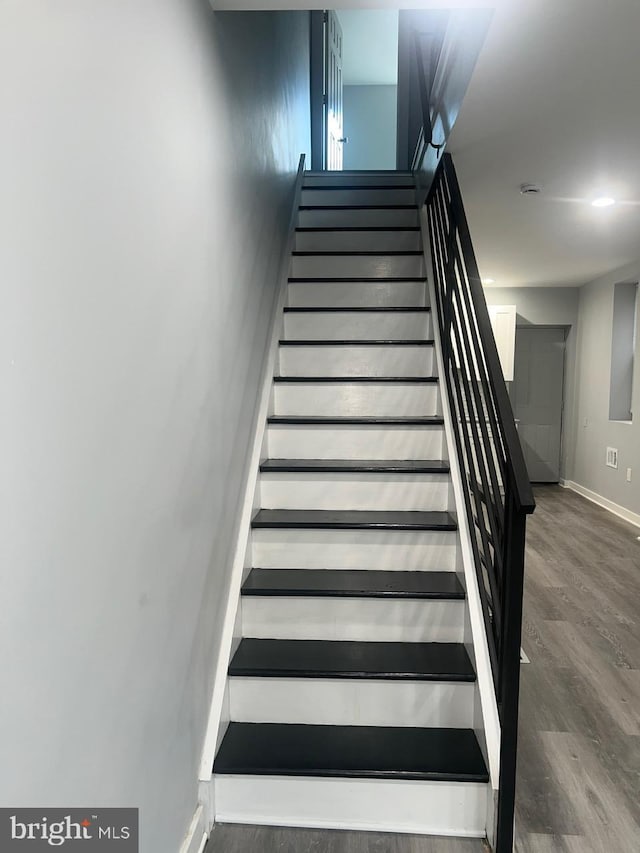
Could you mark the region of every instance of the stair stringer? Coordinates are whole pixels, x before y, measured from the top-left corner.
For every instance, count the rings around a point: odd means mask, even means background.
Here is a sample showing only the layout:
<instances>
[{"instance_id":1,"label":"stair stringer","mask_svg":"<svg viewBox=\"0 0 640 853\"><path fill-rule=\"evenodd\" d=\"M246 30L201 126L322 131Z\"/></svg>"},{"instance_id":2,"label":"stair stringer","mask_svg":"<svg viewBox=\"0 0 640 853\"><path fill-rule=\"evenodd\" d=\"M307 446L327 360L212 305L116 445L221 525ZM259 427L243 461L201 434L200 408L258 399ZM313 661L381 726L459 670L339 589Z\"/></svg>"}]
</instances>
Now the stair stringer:
<instances>
[{"instance_id":1,"label":"stair stringer","mask_svg":"<svg viewBox=\"0 0 640 853\"><path fill-rule=\"evenodd\" d=\"M245 575L250 567L251 541L251 520L260 503L259 482L259 464L265 456L265 446L267 419L273 404L273 377L278 355L278 343L283 334L284 314L283 309L286 301L290 262L304 177L305 154L301 154L292 197L288 231L281 257L278 284L271 311L270 327L261 380L261 391L256 406L251 449L245 468L245 484L231 568L231 578L224 613L223 628L212 688L208 722L202 749L199 773L199 801L203 808L208 832L214 824L215 806L213 801L212 768L215 755L229 722L229 696L227 675L230 662L241 637L242 616L241 609L241 588Z\"/></svg>"},{"instance_id":2,"label":"stair stringer","mask_svg":"<svg viewBox=\"0 0 640 853\"><path fill-rule=\"evenodd\" d=\"M471 523L468 517L464 497L462 475L456 449L451 410L444 380L445 375L439 326L434 315L432 327L436 363L438 374L442 379L440 391L440 400L446 443L449 453L450 474L458 523L458 554L464 576L467 595L467 605L466 610L469 636L464 637L476 669L476 699L474 711L474 729L489 769L491 796L487 796L486 832L489 843L494 844L497 813L497 795L499 784L501 729L483 613L471 542ZM420 221L428 280L427 284L430 302L434 313L437 305L432 271L433 267L426 210L423 205L420 212Z\"/></svg>"}]
</instances>

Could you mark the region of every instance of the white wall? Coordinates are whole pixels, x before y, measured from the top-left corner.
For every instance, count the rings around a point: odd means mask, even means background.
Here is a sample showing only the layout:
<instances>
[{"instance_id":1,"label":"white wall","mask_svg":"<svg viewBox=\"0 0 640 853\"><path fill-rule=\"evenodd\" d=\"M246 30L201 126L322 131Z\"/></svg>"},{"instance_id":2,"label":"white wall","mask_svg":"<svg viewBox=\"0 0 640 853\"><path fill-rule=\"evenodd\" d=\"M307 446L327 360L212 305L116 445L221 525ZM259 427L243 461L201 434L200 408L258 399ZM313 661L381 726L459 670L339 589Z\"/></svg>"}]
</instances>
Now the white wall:
<instances>
[{"instance_id":1,"label":"white wall","mask_svg":"<svg viewBox=\"0 0 640 853\"><path fill-rule=\"evenodd\" d=\"M375 85L397 85L398 73L398 32L399 14L397 9L342 9L336 10L343 35L342 63L342 78L344 86Z\"/></svg>"},{"instance_id":2,"label":"white wall","mask_svg":"<svg viewBox=\"0 0 640 853\"><path fill-rule=\"evenodd\" d=\"M516 305L517 325L563 326L567 329L565 363L563 430L561 461L561 477L567 477L571 462L575 441L575 416L576 370L577 357L576 350L578 318L578 309L580 289L573 287L518 287L514 288L494 287L486 287L484 292L489 305Z\"/></svg>"},{"instance_id":3,"label":"white wall","mask_svg":"<svg viewBox=\"0 0 640 853\"><path fill-rule=\"evenodd\" d=\"M0 273L2 503L0 536L3 608L0 630L2 665L0 805L140 805L143 853L176 851L195 808L197 777L225 599L236 512L295 167L300 153L308 149L308 14L216 16L204 0L57 0L6 0L0 6Z\"/></svg>"},{"instance_id":4,"label":"white wall","mask_svg":"<svg viewBox=\"0 0 640 853\"><path fill-rule=\"evenodd\" d=\"M575 450L571 462L569 479L636 514L640 513L640 341L636 341L636 369L634 374L633 403L635 411L633 422L629 424L609 420L609 404L614 285L619 282L640 281L640 261L615 271L580 288L579 316L577 342L577 390L575 410ZM618 469L607 468L605 464L606 446L613 446L619 450ZM632 483L626 481L626 467L632 467Z\"/></svg>"},{"instance_id":5,"label":"white wall","mask_svg":"<svg viewBox=\"0 0 640 853\"><path fill-rule=\"evenodd\" d=\"M344 146L344 169L396 169L396 143L397 121L396 117L397 85L359 85L357 86L345 86L343 91L344 125L344 132L349 141Z\"/></svg>"}]
</instances>

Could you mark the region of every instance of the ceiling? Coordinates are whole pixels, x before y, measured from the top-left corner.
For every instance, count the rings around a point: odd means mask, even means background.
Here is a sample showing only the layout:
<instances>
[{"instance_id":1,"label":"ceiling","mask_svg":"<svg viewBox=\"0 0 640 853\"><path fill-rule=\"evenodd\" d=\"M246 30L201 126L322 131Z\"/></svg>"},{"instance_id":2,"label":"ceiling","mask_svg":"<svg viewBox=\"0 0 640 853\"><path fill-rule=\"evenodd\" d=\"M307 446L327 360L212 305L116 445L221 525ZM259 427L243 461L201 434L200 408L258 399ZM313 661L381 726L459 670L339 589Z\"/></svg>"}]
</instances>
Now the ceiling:
<instances>
[{"instance_id":1,"label":"ceiling","mask_svg":"<svg viewBox=\"0 0 640 853\"><path fill-rule=\"evenodd\" d=\"M344 9L337 12L343 31L343 85L397 85L398 51L398 11L393 9L375 10L348 10Z\"/></svg>"},{"instance_id":2,"label":"ceiling","mask_svg":"<svg viewBox=\"0 0 640 853\"><path fill-rule=\"evenodd\" d=\"M577 286L640 257L640 1L630 0L506 0L497 9L448 146L458 172L482 277L493 277L496 286ZM597 195L610 195L622 202L610 208L593 208L589 201ZM540 183L544 192L538 196L521 196L518 186L525 182Z\"/></svg>"}]
</instances>

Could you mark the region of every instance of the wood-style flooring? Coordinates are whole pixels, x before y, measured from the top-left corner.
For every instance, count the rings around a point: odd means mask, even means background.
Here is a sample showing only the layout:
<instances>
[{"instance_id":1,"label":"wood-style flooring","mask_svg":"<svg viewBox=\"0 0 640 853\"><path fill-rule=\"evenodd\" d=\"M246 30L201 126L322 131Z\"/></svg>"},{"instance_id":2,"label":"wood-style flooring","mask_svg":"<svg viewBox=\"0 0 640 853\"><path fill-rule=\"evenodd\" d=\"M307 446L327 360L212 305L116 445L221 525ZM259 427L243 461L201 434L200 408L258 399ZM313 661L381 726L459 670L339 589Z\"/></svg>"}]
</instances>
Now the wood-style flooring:
<instances>
[{"instance_id":1,"label":"wood-style flooring","mask_svg":"<svg viewBox=\"0 0 640 853\"><path fill-rule=\"evenodd\" d=\"M516 853L640 853L640 545L639 530L568 490L552 486L536 488L537 509L528 526L523 647L531 662L522 666L516 831ZM486 848L481 841L338 831L216 825L207 853L482 853Z\"/></svg>"},{"instance_id":2,"label":"wood-style flooring","mask_svg":"<svg viewBox=\"0 0 640 853\"><path fill-rule=\"evenodd\" d=\"M522 645L532 664L522 666L516 827L518 853L565 853L637 853L640 849L640 540L640 530L574 493L556 486L536 489L537 511L530 520L527 547L525 607Z\"/></svg>"}]
</instances>

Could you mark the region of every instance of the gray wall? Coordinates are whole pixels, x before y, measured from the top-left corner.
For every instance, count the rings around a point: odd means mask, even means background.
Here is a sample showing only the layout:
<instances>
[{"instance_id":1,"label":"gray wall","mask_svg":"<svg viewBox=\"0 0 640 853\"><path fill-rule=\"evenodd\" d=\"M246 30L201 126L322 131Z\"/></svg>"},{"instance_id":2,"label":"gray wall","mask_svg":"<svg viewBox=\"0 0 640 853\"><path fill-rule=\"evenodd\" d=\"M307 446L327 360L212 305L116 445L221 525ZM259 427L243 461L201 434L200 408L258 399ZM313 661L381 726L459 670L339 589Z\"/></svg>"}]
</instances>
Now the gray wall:
<instances>
[{"instance_id":1,"label":"gray wall","mask_svg":"<svg viewBox=\"0 0 640 853\"><path fill-rule=\"evenodd\" d=\"M640 513L640 341L636 341L636 368L634 377L633 400L636 410L632 424L609 421L609 407L614 285L619 282L637 282L640 277L640 261L587 284L580 289L579 318L577 341L577 391L575 405L575 424L574 451L570 468L570 479L606 498L636 513ZM606 468L605 455L607 445L619 449L619 469ZM626 467L633 468L632 483L626 483Z\"/></svg>"},{"instance_id":2,"label":"gray wall","mask_svg":"<svg viewBox=\"0 0 640 853\"><path fill-rule=\"evenodd\" d=\"M575 412L578 311L580 288L549 287L541 288L532 287L518 288L487 287L484 292L489 305L516 305L517 324L521 326L539 325L544 326L562 326L567 329L565 363L563 430L561 461L561 476L566 477L570 467L574 444L575 426Z\"/></svg>"},{"instance_id":3,"label":"gray wall","mask_svg":"<svg viewBox=\"0 0 640 853\"><path fill-rule=\"evenodd\" d=\"M567 339L563 433L562 476L636 513L640 513L640 341L636 340L636 368L634 376L633 401L637 410L633 422L629 424L609 420L609 409L614 287L618 282L637 282L640 278L640 261L578 288L485 288L488 304L516 304L519 325L559 325L570 327ZM619 468L612 469L605 467L606 446L616 447L619 451ZM626 481L626 467L632 467L632 483Z\"/></svg>"},{"instance_id":4,"label":"gray wall","mask_svg":"<svg viewBox=\"0 0 640 853\"><path fill-rule=\"evenodd\" d=\"M0 805L140 805L143 853L175 853L195 808L198 771L227 590L237 511L267 330L298 156L309 148L308 13L214 15L206 0L143 0L120 2L9 0L0 6L0 229L2 441L3 454L1 550L3 601Z\"/></svg>"},{"instance_id":5,"label":"gray wall","mask_svg":"<svg viewBox=\"0 0 640 853\"><path fill-rule=\"evenodd\" d=\"M344 147L344 169L396 169L396 143L397 121L396 117L397 85L376 85L368 86L345 86L343 91L344 131L349 140Z\"/></svg>"},{"instance_id":6,"label":"gray wall","mask_svg":"<svg viewBox=\"0 0 640 853\"><path fill-rule=\"evenodd\" d=\"M578 309L580 289L576 287L518 287L514 288L498 287L486 287L484 290L487 302L491 305L517 305L517 325L575 326L578 319Z\"/></svg>"}]
</instances>

